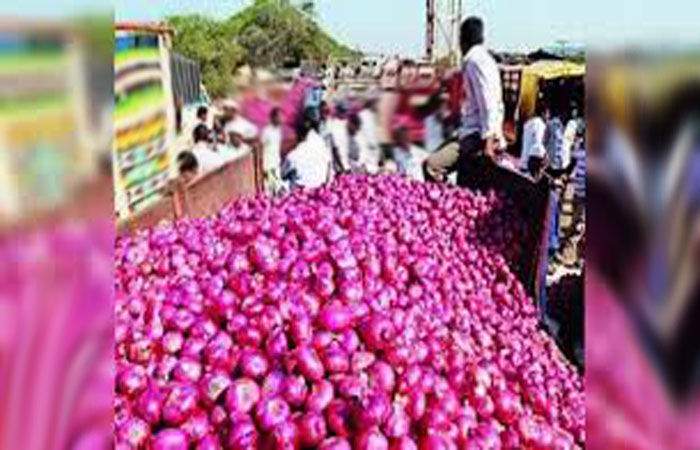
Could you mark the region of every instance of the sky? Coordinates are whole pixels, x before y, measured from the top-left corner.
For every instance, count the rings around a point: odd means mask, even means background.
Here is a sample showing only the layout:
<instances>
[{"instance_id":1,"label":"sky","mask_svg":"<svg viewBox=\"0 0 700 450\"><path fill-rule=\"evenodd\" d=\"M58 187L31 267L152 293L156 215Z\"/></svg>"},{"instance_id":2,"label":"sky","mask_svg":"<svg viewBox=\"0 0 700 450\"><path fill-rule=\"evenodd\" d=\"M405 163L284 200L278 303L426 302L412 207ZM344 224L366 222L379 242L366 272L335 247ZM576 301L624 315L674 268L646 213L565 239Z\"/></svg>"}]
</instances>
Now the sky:
<instances>
[{"instance_id":1,"label":"sky","mask_svg":"<svg viewBox=\"0 0 700 450\"><path fill-rule=\"evenodd\" d=\"M586 45L590 48L608 48L625 44L693 44L700 49L700 3L696 0L590 0L571 2L563 0L463 0L465 14L475 14L485 18L488 45L497 50L530 50L549 45L559 40ZM406 54L416 56L423 54L424 44L425 0L317 0L318 19L323 27L342 42L369 52ZM158 20L173 14L199 13L218 18L225 18L249 4L253 0L114 0L115 20ZM90 0L54 0L50 3L56 11L79 10L109 3ZM34 4L46 6L47 2L4 2L16 5L17 13L33 14Z\"/></svg>"}]
</instances>

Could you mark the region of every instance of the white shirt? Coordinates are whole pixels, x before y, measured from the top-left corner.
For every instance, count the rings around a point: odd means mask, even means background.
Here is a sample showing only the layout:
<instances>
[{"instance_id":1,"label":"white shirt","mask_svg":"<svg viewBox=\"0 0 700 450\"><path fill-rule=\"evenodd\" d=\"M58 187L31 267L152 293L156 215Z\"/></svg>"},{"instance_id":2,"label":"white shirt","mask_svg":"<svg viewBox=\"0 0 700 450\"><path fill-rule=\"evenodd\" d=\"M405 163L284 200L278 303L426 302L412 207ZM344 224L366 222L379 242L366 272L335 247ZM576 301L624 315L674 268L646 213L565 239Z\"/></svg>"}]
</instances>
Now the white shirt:
<instances>
[{"instance_id":1,"label":"white shirt","mask_svg":"<svg viewBox=\"0 0 700 450\"><path fill-rule=\"evenodd\" d=\"M323 139L316 131L311 130L304 141L298 144L286 157L286 163L289 170L296 174L291 183L295 186L314 188L322 185L330 179L331 159Z\"/></svg>"},{"instance_id":2,"label":"white shirt","mask_svg":"<svg viewBox=\"0 0 700 450\"><path fill-rule=\"evenodd\" d=\"M425 139L424 139L426 150L431 153L438 149L440 145L444 142L443 126L438 113L432 113L424 119Z\"/></svg>"},{"instance_id":3,"label":"white shirt","mask_svg":"<svg viewBox=\"0 0 700 450\"><path fill-rule=\"evenodd\" d=\"M251 122L244 118L239 114L233 119L227 123L224 130L227 137L231 133L236 133L241 135L245 139L252 139L258 135L258 130L256 126Z\"/></svg>"},{"instance_id":4,"label":"white shirt","mask_svg":"<svg viewBox=\"0 0 700 450\"><path fill-rule=\"evenodd\" d=\"M565 145L564 127L561 121L558 117L554 117L547 122L547 130L545 134L545 143L550 161L549 160L550 167L560 170L565 168L570 164L571 156L571 148Z\"/></svg>"},{"instance_id":5,"label":"white shirt","mask_svg":"<svg viewBox=\"0 0 700 450\"><path fill-rule=\"evenodd\" d=\"M365 140L370 147L378 147L378 121L377 114L370 109L366 108L361 110L358 114L362 124L361 125L360 131L363 135Z\"/></svg>"},{"instance_id":6,"label":"white shirt","mask_svg":"<svg viewBox=\"0 0 700 450\"><path fill-rule=\"evenodd\" d=\"M270 124L263 129L261 140L263 147L263 171L279 171L280 167L281 159L282 129L281 126L277 126Z\"/></svg>"},{"instance_id":7,"label":"white shirt","mask_svg":"<svg viewBox=\"0 0 700 450\"><path fill-rule=\"evenodd\" d=\"M544 143L546 128L546 123L540 116L534 116L527 121L523 127L522 143L520 161L521 168L527 170L529 158L533 156L537 157L544 158L546 154L546 149Z\"/></svg>"},{"instance_id":8,"label":"white shirt","mask_svg":"<svg viewBox=\"0 0 700 450\"><path fill-rule=\"evenodd\" d=\"M371 173L377 173L379 164L379 152L378 147L372 148L368 143L364 134L359 131L352 138L347 129L347 120L337 120L331 122L331 129L333 141L338 149L339 156L344 168L354 171L366 170ZM350 157L351 145L351 139L353 139L358 148L358 153L359 159L355 161L351 161Z\"/></svg>"},{"instance_id":9,"label":"white shirt","mask_svg":"<svg viewBox=\"0 0 700 450\"><path fill-rule=\"evenodd\" d=\"M200 173L207 173L212 171L224 164L224 158L218 153L211 149L208 143L203 142L199 142L191 149L198 163Z\"/></svg>"},{"instance_id":10,"label":"white shirt","mask_svg":"<svg viewBox=\"0 0 700 450\"><path fill-rule=\"evenodd\" d=\"M217 152L225 163L232 161L236 159L250 151L250 148L247 144L243 143L236 147L230 144L225 145L221 145L217 147Z\"/></svg>"},{"instance_id":11,"label":"white shirt","mask_svg":"<svg viewBox=\"0 0 700 450\"><path fill-rule=\"evenodd\" d=\"M418 146L411 145L408 151L400 147L395 147L393 151L394 159L396 163L398 172L408 177L417 181L424 181L423 164L430 154Z\"/></svg>"},{"instance_id":12,"label":"white shirt","mask_svg":"<svg viewBox=\"0 0 700 450\"><path fill-rule=\"evenodd\" d=\"M571 155L576 138L578 129L578 120L574 119L570 119L567 123L564 131L563 142L563 152L566 158L570 161Z\"/></svg>"},{"instance_id":13,"label":"white shirt","mask_svg":"<svg viewBox=\"0 0 700 450\"><path fill-rule=\"evenodd\" d=\"M495 136L505 145L502 128L504 117L504 108L500 73L497 64L484 45L475 45L468 51L463 60L462 73L464 78L465 96L462 112L462 123L460 131L460 138L477 132L483 138Z\"/></svg>"}]
</instances>

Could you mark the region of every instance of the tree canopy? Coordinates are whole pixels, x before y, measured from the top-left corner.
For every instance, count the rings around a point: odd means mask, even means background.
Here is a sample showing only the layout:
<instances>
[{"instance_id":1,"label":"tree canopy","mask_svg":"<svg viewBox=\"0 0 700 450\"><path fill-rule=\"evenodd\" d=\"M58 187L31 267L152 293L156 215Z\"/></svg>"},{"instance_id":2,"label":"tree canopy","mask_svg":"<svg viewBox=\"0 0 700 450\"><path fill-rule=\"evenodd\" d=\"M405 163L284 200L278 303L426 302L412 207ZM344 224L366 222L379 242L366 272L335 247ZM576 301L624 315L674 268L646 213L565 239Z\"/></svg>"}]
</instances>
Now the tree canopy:
<instances>
[{"instance_id":1,"label":"tree canopy","mask_svg":"<svg viewBox=\"0 0 700 450\"><path fill-rule=\"evenodd\" d=\"M252 5L224 20L216 20L199 15L170 16L167 23L175 29L174 50L200 63L203 81L211 95L216 97L230 93L232 76L237 68L246 63L254 67L276 68L287 64L296 65L305 60L325 61L328 57L345 57L358 54L338 42L322 30L314 18L313 3L305 0L298 8L285 0L256 0Z\"/></svg>"}]
</instances>

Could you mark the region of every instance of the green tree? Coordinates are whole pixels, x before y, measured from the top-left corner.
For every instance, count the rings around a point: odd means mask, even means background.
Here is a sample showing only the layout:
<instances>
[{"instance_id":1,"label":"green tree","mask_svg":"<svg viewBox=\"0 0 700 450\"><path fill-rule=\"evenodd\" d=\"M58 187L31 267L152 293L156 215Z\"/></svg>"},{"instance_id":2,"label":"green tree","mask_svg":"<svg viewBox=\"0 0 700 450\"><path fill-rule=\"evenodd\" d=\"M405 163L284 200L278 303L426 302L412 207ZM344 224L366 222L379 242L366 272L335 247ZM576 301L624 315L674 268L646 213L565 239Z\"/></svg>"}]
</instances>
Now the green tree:
<instances>
[{"instance_id":1,"label":"green tree","mask_svg":"<svg viewBox=\"0 0 700 450\"><path fill-rule=\"evenodd\" d=\"M329 57L341 57L356 56L360 54L339 43L326 33L315 21L312 1L292 2L288 0L256 0L253 4L225 20L219 21L198 15L171 16L167 21L175 31L173 42L174 50L200 63L203 81L211 96L218 97L230 93L232 86L232 76L237 68L247 63L255 67L277 68L287 63L299 64L303 60L325 61Z\"/></svg>"},{"instance_id":2,"label":"green tree","mask_svg":"<svg viewBox=\"0 0 700 450\"><path fill-rule=\"evenodd\" d=\"M198 15L188 15L184 16L175 16L168 18L169 25L173 27L175 34L173 41L173 49L187 57L199 62L203 81L210 94L215 97L226 96L232 89L232 76L235 71L246 58L245 49L235 43L220 22Z\"/></svg>"}]
</instances>

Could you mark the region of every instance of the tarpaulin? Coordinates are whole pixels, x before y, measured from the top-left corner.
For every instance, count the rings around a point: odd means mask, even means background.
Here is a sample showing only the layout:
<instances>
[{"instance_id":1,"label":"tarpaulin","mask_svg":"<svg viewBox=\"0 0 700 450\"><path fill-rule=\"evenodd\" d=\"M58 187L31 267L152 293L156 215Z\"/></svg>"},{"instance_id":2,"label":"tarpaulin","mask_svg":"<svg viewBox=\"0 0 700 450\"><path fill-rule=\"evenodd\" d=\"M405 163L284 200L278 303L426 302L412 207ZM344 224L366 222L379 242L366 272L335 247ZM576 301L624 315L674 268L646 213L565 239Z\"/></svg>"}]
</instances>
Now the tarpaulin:
<instances>
[{"instance_id":1,"label":"tarpaulin","mask_svg":"<svg viewBox=\"0 0 700 450\"><path fill-rule=\"evenodd\" d=\"M585 65L568 61L544 60L523 67L521 78L520 97L520 103L519 108L521 121L525 120L533 114L538 93L540 80L548 80L569 77L580 77L584 76L586 70Z\"/></svg>"}]
</instances>

